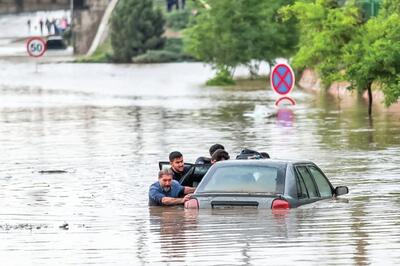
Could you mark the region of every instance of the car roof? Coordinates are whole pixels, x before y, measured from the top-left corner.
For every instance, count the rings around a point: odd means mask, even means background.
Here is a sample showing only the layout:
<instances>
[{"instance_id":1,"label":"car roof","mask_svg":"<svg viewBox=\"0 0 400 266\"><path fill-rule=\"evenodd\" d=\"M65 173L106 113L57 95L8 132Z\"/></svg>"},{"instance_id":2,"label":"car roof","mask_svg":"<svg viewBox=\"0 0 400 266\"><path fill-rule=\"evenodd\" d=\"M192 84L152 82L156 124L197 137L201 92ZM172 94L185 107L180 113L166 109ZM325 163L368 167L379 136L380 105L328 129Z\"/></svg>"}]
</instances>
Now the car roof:
<instances>
[{"instance_id":1,"label":"car roof","mask_svg":"<svg viewBox=\"0 0 400 266\"><path fill-rule=\"evenodd\" d=\"M48 36L47 40L63 40L63 37L58 35L50 35L52 36Z\"/></svg>"},{"instance_id":2,"label":"car roof","mask_svg":"<svg viewBox=\"0 0 400 266\"><path fill-rule=\"evenodd\" d=\"M218 162L215 166L218 167L233 166L238 165L243 166L247 165L260 166L280 166L297 164L308 163L313 163L312 161L306 160L285 159L248 159L246 160L227 160Z\"/></svg>"}]
</instances>

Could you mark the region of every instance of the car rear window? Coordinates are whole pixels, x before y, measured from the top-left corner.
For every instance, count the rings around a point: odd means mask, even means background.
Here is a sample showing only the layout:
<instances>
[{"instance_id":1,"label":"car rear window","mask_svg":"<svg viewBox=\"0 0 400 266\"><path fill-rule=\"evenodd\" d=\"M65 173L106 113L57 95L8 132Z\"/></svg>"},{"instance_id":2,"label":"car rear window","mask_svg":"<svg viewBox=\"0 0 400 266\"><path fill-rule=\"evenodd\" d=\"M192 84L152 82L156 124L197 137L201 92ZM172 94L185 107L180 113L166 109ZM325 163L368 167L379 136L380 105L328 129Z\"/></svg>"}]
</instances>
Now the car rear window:
<instances>
[{"instance_id":1,"label":"car rear window","mask_svg":"<svg viewBox=\"0 0 400 266\"><path fill-rule=\"evenodd\" d=\"M217 168L211 176L202 182L198 189L198 192L228 192L251 193L260 193L283 194L284 190L284 170L274 167L260 166L231 166L225 167Z\"/></svg>"}]
</instances>

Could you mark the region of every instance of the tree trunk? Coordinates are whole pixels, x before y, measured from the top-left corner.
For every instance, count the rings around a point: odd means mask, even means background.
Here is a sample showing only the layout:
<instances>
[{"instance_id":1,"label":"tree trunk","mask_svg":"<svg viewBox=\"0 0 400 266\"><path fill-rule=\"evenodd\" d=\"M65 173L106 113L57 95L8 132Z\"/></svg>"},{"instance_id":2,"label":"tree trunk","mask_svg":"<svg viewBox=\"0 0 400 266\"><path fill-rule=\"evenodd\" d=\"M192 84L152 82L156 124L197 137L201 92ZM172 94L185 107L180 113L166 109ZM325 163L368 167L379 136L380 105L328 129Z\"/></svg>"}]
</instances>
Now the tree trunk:
<instances>
[{"instance_id":1,"label":"tree trunk","mask_svg":"<svg viewBox=\"0 0 400 266\"><path fill-rule=\"evenodd\" d=\"M372 83L368 83L368 88L367 86L368 94L368 114L370 118L372 115L372 104L373 100L372 95Z\"/></svg>"},{"instance_id":2,"label":"tree trunk","mask_svg":"<svg viewBox=\"0 0 400 266\"><path fill-rule=\"evenodd\" d=\"M24 5L23 0L15 0L15 2L17 9L16 7L17 12L23 12Z\"/></svg>"}]
</instances>

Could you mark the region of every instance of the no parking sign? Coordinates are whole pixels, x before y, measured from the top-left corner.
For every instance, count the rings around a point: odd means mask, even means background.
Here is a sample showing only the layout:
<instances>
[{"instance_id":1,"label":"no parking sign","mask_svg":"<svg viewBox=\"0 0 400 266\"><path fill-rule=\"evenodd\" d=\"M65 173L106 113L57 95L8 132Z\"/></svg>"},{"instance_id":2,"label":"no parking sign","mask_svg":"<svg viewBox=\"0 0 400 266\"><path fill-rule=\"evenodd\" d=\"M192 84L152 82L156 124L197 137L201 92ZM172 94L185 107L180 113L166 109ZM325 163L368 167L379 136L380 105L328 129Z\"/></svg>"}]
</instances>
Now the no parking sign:
<instances>
[{"instance_id":1,"label":"no parking sign","mask_svg":"<svg viewBox=\"0 0 400 266\"><path fill-rule=\"evenodd\" d=\"M294 73L291 67L287 64L285 64L281 63L274 66L271 72L271 78L270 76L271 86L275 92L281 95L285 95L290 93L294 86L295 82L295 78Z\"/></svg>"},{"instance_id":2,"label":"no parking sign","mask_svg":"<svg viewBox=\"0 0 400 266\"><path fill-rule=\"evenodd\" d=\"M43 38L37 37L33 37L27 40L27 46L26 46L29 56L34 57L41 57L46 51L46 42Z\"/></svg>"},{"instance_id":3,"label":"no parking sign","mask_svg":"<svg viewBox=\"0 0 400 266\"><path fill-rule=\"evenodd\" d=\"M295 77L294 73L292 69L289 65L284 63L281 63L274 66L271 71L270 80L272 89L281 96L275 103L276 107L286 102L291 105L295 105L297 103L288 95L294 87L295 83Z\"/></svg>"}]
</instances>

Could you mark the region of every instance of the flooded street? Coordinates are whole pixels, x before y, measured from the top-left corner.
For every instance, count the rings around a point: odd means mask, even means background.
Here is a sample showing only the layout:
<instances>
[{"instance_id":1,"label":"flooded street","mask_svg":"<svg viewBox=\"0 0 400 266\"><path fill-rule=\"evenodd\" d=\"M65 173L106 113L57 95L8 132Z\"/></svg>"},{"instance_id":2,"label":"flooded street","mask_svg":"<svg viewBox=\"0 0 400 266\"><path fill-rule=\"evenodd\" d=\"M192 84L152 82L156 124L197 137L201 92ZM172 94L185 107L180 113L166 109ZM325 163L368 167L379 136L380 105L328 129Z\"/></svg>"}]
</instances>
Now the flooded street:
<instances>
[{"instance_id":1,"label":"flooded street","mask_svg":"<svg viewBox=\"0 0 400 266\"><path fill-rule=\"evenodd\" d=\"M296 89L292 95L298 104L291 110L280 110L277 116L268 117L276 111L274 104L276 97L266 84L254 89L245 84L241 89L206 88L202 84L214 73L201 63L149 65L73 64L39 64L37 73L33 62L0 61L0 255L3 265L219 265L355 265L398 265L400 261L400 212L400 116L375 110L373 121L368 120L366 105L362 102L350 106L340 105L333 98L308 94ZM220 142L233 157L246 147L268 152L274 158L312 159L325 172L334 186L348 185L350 193L337 200L320 202L283 213L274 213L270 210L213 210L189 211L178 208L148 208L148 186L157 180L158 161L167 160L169 152L179 149L187 162L193 162L199 156L207 155L209 146Z\"/></svg>"}]
</instances>

